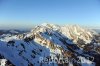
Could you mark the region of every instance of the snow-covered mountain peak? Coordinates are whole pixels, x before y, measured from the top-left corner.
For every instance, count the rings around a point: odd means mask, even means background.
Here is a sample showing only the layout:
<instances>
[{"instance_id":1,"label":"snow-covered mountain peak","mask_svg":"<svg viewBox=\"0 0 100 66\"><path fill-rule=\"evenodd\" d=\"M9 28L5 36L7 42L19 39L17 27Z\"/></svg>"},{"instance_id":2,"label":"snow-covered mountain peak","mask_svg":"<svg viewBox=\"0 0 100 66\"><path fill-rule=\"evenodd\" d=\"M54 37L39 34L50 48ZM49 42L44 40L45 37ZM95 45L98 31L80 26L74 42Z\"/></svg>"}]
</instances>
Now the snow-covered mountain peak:
<instances>
[{"instance_id":1,"label":"snow-covered mountain peak","mask_svg":"<svg viewBox=\"0 0 100 66\"><path fill-rule=\"evenodd\" d=\"M47 23L43 23L40 25L48 27L49 26L56 26L53 24Z\"/></svg>"},{"instance_id":2,"label":"snow-covered mountain peak","mask_svg":"<svg viewBox=\"0 0 100 66\"><path fill-rule=\"evenodd\" d=\"M44 23L40 26L43 26L47 28L55 30L59 28L60 26L55 24L45 23Z\"/></svg>"},{"instance_id":3,"label":"snow-covered mountain peak","mask_svg":"<svg viewBox=\"0 0 100 66\"><path fill-rule=\"evenodd\" d=\"M74 40L74 42L77 42L78 39L81 39L87 42L87 43L90 42L93 37L93 36L92 32L85 28L81 27L78 25L68 25L61 27L61 32L69 38Z\"/></svg>"},{"instance_id":4,"label":"snow-covered mountain peak","mask_svg":"<svg viewBox=\"0 0 100 66\"><path fill-rule=\"evenodd\" d=\"M69 25L61 26L53 24L43 23L42 25L38 26L33 30L31 31L39 32L47 32L45 31L52 32L57 31L63 34L69 38L70 39L75 41L73 42L77 42L79 40L77 39L82 39L83 40L87 43L88 43L92 40L93 36L93 33L88 29L81 27L78 25ZM37 31L35 31L35 30L36 30Z\"/></svg>"},{"instance_id":5,"label":"snow-covered mountain peak","mask_svg":"<svg viewBox=\"0 0 100 66\"><path fill-rule=\"evenodd\" d=\"M49 25L49 23L43 23L40 25L45 26Z\"/></svg>"},{"instance_id":6,"label":"snow-covered mountain peak","mask_svg":"<svg viewBox=\"0 0 100 66\"><path fill-rule=\"evenodd\" d=\"M80 57L86 61L90 61L90 60L85 58L90 55L88 54L84 54L84 50L88 50L85 46L86 46L86 43L84 43L84 41L87 42L92 40L92 36L93 36L91 32L86 29L83 28L77 25L72 25L62 26L51 24L46 24L48 23L41 25L37 26L30 31L31 32L16 35L5 37L1 39L0 40L0 54L1 54L8 60L13 64L16 66L49 66L47 65L52 66L59 66L59 62L48 64L50 63L43 63L39 62L40 57L47 58L51 58L52 60L52 57L57 58L62 57L66 58L65 57L72 59L74 58L75 59L74 63L72 62L74 61L68 62L73 64L71 65L77 64L77 61L76 63L78 56L80 59ZM92 65L94 66L94 61L93 63L92 60L90 65ZM84 64L80 62L79 64L81 65ZM89 66L88 63L87 64L86 62L87 66ZM91 49L91 47L88 48ZM85 47L85 49L83 48ZM84 49L81 49L82 48Z\"/></svg>"}]
</instances>

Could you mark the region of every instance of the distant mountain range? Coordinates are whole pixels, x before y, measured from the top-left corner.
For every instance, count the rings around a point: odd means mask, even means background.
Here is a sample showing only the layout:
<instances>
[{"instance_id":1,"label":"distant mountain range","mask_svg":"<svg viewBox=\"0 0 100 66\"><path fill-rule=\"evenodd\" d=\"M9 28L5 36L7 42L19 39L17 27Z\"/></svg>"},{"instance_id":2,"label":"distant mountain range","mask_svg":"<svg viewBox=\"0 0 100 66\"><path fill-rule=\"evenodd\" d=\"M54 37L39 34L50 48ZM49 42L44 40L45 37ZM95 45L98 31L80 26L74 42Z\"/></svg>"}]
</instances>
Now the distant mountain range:
<instances>
[{"instance_id":1,"label":"distant mountain range","mask_svg":"<svg viewBox=\"0 0 100 66\"><path fill-rule=\"evenodd\" d=\"M92 29L94 30L99 33L100 33L100 29Z\"/></svg>"}]
</instances>

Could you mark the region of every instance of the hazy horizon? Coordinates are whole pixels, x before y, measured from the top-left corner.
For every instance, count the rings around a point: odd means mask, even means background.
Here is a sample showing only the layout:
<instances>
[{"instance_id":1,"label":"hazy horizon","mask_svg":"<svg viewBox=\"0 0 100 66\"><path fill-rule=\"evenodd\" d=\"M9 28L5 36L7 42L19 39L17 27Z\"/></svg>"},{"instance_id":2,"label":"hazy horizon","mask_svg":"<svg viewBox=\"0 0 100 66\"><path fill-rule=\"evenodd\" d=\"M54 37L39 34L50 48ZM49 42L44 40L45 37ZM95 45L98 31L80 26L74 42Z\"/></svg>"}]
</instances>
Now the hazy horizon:
<instances>
[{"instance_id":1,"label":"hazy horizon","mask_svg":"<svg viewBox=\"0 0 100 66\"><path fill-rule=\"evenodd\" d=\"M23 26L19 24L15 25L16 24L6 25L2 25L0 26L0 30L14 30L12 29L21 30L30 30L34 28L36 26L44 24L42 23L40 24L31 24L31 27L29 24L23 25ZM88 26L76 24L64 24L62 25L58 24L54 24L57 25L63 26L68 25L79 25L81 27L91 29L100 29L100 27L99 27L95 26L97 27L93 26ZM53 24L55 23L44 22L44 23Z\"/></svg>"}]
</instances>

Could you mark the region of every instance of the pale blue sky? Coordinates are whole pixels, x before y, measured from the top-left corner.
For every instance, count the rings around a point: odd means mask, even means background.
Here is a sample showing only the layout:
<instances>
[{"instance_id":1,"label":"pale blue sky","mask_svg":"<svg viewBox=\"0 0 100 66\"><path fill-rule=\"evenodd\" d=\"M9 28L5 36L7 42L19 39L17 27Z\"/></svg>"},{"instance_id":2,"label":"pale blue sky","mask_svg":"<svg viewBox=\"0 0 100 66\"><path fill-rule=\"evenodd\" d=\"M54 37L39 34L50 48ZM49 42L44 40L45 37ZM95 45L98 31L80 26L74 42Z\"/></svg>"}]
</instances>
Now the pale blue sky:
<instances>
[{"instance_id":1,"label":"pale blue sky","mask_svg":"<svg viewBox=\"0 0 100 66\"><path fill-rule=\"evenodd\" d=\"M99 27L100 25L100 0L0 0L0 27L6 28L21 27L21 26L24 27L32 27L33 25L40 24L46 22L51 23L64 25L65 24L77 24L86 26L90 26Z\"/></svg>"}]
</instances>

